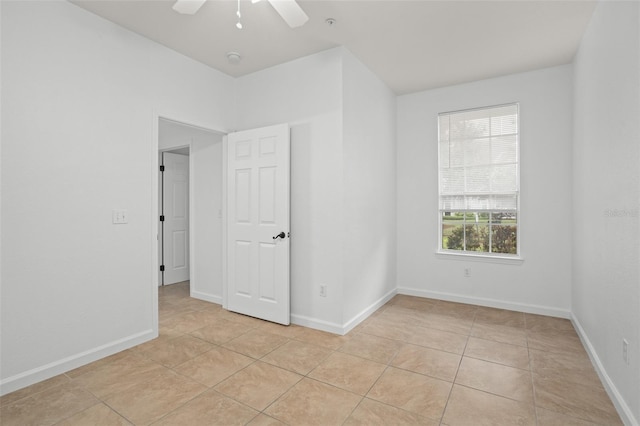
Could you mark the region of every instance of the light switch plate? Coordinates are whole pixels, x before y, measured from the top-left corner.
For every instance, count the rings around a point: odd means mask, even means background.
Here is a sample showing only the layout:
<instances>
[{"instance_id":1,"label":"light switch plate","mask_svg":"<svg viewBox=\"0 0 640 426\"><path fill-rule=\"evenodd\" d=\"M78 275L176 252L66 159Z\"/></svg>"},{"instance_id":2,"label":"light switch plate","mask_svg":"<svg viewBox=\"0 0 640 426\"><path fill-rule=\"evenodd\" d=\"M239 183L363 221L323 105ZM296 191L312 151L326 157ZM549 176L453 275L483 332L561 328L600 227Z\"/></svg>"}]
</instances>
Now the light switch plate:
<instances>
[{"instance_id":1,"label":"light switch plate","mask_svg":"<svg viewBox=\"0 0 640 426\"><path fill-rule=\"evenodd\" d=\"M115 224L124 224L128 223L128 215L127 210L115 209L113 210L112 211L112 223Z\"/></svg>"}]
</instances>

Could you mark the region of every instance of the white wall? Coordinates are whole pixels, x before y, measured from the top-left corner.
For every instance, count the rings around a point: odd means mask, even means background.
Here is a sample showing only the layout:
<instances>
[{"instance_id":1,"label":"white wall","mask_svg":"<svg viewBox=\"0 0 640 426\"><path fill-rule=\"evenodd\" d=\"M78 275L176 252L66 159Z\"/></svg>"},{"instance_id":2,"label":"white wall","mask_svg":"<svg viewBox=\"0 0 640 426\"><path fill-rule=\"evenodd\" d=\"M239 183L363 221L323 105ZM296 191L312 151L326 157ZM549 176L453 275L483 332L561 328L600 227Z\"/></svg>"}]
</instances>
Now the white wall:
<instances>
[{"instance_id":1,"label":"white wall","mask_svg":"<svg viewBox=\"0 0 640 426\"><path fill-rule=\"evenodd\" d=\"M191 277L191 296L212 302L222 304L223 288L222 278L223 266L223 234L222 211L223 178L222 135L209 134L194 138L191 146L192 196L191 210L192 214Z\"/></svg>"},{"instance_id":2,"label":"white wall","mask_svg":"<svg viewBox=\"0 0 640 426\"><path fill-rule=\"evenodd\" d=\"M396 96L385 84L349 52L345 50L342 57L343 73L343 158L344 172L343 197L344 221L342 233L344 237L343 262L344 273L343 278L343 322L351 326L362 320L395 294L396 280L396 147L395 139L396 125Z\"/></svg>"},{"instance_id":3,"label":"white wall","mask_svg":"<svg viewBox=\"0 0 640 426\"><path fill-rule=\"evenodd\" d=\"M398 98L398 179L397 183L398 209L398 292L524 311L568 317L571 306L571 149L572 127L572 66L561 66L552 68L406 95ZM484 260L478 261L435 255L438 245L438 206L437 113L507 103L520 102L521 143L521 200L520 233L523 262L507 264ZM464 267L470 267L471 277L464 278Z\"/></svg>"},{"instance_id":4,"label":"white wall","mask_svg":"<svg viewBox=\"0 0 640 426\"><path fill-rule=\"evenodd\" d=\"M237 82L238 93L237 104L241 106L238 116L238 129L245 129L283 122L291 123L291 140L291 300L292 322L338 333L347 331L395 293L395 95L345 48L336 48L240 78ZM327 297L320 297L320 284L327 286Z\"/></svg>"},{"instance_id":5,"label":"white wall","mask_svg":"<svg viewBox=\"0 0 640 426\"><path fill-rule=\"evenodd\" d=\"M227 130L234 114L232 79L65 2L3 2L2 7L2 245L1 380L4 393L152 338L155 333L157 261L155 207L157 203L157 157L154 118L158 112L211 128ZM128 209L128 225L111 225L111 209Z\"/></svg>"},{"instance_id":6,"label":"white wall","mask_svg":"<svg viewBox=\"0 0 640 426\"><path fill-rule=\"evenodd\" d=\"M158 142L160 150L189 146L190 150L190 286L191 296L212 302L222 304L223 289L222 284L222 249L223 245L222 224L222 134L172 121L160 119Z\"/></svg>"},{"instance_id":7,"label":"white wall","mask_svg":"<svg viewBox=\"0 0 640 426\"><path fill-rule=\"evenodd\" d=\"M343 202L341 190L343 180L342 137L342 102L341 49L334 49L242 77L237 80L237 103L242 106L238 114L237 129L240 130L287 122L291 125L291 302L292 322L338 331L342 325L342 256L343 238L341 234ZM327 297L319 297L319 285L327 284Z\"/></svg>"},{"instance_id":8,"label":"white wall","mask_svg":"<svg viewBox=\"0 0 640 426\"><path fill-rule=\"evenodd\" d=\"M640 417L640 192L640 9L637 2L604 2L599 4L586 32L575 60L574 131L573 158L574 162L573 279L573 308L574 320L611 393L620 413L626 415L627 424L638 424ZM622 338L629 340L629 365L624 362L622 356Z\"/></svg>"}]
</instances>

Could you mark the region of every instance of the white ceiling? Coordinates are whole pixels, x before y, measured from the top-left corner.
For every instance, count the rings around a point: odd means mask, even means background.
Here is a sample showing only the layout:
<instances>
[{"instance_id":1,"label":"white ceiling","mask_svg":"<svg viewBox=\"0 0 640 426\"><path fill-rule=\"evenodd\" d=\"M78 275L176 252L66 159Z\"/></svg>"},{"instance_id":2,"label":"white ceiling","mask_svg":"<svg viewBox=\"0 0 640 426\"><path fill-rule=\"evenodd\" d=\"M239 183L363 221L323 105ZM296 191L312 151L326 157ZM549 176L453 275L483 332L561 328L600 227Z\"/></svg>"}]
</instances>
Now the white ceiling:
<instances>
[{"instance_id":1,"label":"white ceiling","mask_svg":"<svg viewBox=\"0 0 640 426\"><path fill-rule=\"evenodd\" d=\"M297 0L311 19L302 27L291 30L269 3L264 1L254 4L247 0L241 0L243 30L235 28L237 0L208 0L195 15L181 15L172 10L173 0L72 0L79 6L231 76L240 76L340 45L344 46L381 78L395 93L401 94L562 64L571 62L595 6L595 1L579 0L491 0L441 0ZM230 51L240 52L243 61L236 65L229 64L225 54ZM326 18L334 18L337 22L332 26L325 24Z\"/></svg>"}]
</instances>

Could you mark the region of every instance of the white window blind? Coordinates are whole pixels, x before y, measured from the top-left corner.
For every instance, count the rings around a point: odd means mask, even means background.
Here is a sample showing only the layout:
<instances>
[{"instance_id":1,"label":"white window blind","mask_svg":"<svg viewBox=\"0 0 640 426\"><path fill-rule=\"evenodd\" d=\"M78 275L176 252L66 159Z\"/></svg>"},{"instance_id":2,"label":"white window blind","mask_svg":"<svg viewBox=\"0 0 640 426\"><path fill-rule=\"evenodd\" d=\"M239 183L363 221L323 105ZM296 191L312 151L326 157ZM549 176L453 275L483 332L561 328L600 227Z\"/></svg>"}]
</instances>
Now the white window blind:
<instances>
[{"instance_id":1,"label":"white window blind","mask_svg":"<svg viewBox=\"0 0 640 426\"><path fill-rule=\"evenodd\" d=\"M440 250L468 254L481 254L506 256L519 255L519 109L517 103L492 107L439 114L438 118L439 170Z\"/></svg>"},{"instance_id":2,"label":"white window blind","mask_svg":"<svg viewBox=\"0 0 640 426\"><path fill-rule=\"evenodd\" d=\"M495 211L516 212L518 204L519 182L518 151L518 104L440 114L439 119L439 165L440 211Z\"/></svg>"}]
</instances>

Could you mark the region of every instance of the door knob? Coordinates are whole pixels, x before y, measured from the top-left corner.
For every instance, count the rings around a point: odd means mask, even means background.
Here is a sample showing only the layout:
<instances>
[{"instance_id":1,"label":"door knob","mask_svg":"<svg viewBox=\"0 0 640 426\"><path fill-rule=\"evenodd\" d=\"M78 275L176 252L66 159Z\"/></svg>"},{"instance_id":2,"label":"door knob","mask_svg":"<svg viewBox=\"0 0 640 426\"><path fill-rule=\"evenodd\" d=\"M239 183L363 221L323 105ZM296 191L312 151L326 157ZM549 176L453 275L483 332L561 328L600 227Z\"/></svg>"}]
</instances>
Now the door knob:
<instances>
[{"instance_id":1,"label":"door knob","mask_svg":"<svg viewBox=\"0 0 640 426\"><path fill-rule=\"evenodd\" d=\"M279 238L284 239L286 236L285 232L280 232L280 233L272 238L275 240Z\"/></svg>"}]
</instances>

